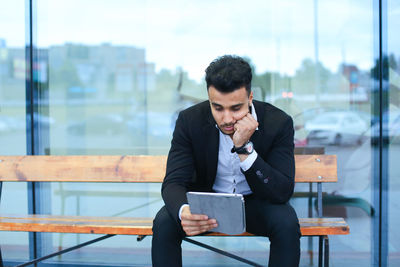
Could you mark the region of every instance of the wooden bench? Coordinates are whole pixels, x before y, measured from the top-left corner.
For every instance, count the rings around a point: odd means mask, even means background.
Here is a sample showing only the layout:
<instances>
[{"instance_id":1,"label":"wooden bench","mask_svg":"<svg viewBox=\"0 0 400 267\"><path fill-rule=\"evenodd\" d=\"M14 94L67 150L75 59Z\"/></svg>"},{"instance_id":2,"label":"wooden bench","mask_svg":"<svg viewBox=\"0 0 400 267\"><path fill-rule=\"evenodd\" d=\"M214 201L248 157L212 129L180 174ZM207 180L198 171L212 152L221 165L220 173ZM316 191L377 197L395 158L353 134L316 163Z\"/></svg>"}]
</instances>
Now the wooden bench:
<instances>
[{"instance_id":1,"label":"wooden bench","mask_svg":"<svg viewBox=\"0 0 400 267\"><path fill-rule=\"evenodd\" d=\"M0 197L2 182L93 182L100 183L104 182L123 183L161 183L165 174L166 156L0 156ZM104 234L106 235L81 244L34 260L19 266L26 266L116 235L137 235L138 242L145 237L152 234L152 218L120 217L68 216L26 214L22 215L8 214L0 214L0 231L7 231L45 232L66 233ZM322 218L322 182L337 182L337 163L335 155L295 155L296 167L296 183L318 183L318 218L299 218L302 236L319 236L319 266L329 266L329 235L344 235L349 234L349 227L343 218ZM184 238L187 241L236 259L254 266L260 265L229 253L209 246L189 238ZM211 233L207 236L227 236L220 233ZM244 233L239 236L253 236L248 233Z\"/></svg>"}]
</instances>

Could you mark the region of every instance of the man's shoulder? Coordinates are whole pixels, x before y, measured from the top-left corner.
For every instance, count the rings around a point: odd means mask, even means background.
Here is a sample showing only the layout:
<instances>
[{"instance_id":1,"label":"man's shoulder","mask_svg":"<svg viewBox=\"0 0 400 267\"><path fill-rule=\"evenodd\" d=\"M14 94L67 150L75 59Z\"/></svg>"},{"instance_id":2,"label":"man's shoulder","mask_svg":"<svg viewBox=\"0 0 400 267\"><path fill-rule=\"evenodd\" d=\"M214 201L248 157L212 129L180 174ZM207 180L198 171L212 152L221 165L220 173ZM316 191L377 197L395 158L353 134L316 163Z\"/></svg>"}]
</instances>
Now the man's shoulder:
<instances>
[{"instance_id":1,"label":"man's shoulder","mask_svg":"<svg viewBox=\"0 0 400 267\"><path fill-rule=\"evenodd\" d=\"M189 107L185 109L180 112L182 116L190 118L201 118L203 117L207 119L210 113L210 108L209 101L204 101Z\"/></svg>"},{"instance_id":2,"label":"man's shoulder","mask_svg":"<svg viewBox=\"0 0 400 267\"><path fill-rule=\"evenodd\" d=\"M183 110L185 112L193 112L199 110L205 110L210 108L209 103L209 102L210 101L206 100L204 101L203 101L199 103L193 105Z\"/></svg>"},{"instance_id":3,"label":"man's shoulder","mask_svg":"<svg viewBox=\"0 0 400 267\"><path fill-rule=\"evenodd\" d=\"M189 136L195 137L199 137L199 135L203 134L205 130L209 129L209 125L215 125L215 121L213 121L211 113L210 106L208 100L203 102L199 103L180 111L176 122L175 131L180 132L185 132Z\"/></svg>"}]
</instances>

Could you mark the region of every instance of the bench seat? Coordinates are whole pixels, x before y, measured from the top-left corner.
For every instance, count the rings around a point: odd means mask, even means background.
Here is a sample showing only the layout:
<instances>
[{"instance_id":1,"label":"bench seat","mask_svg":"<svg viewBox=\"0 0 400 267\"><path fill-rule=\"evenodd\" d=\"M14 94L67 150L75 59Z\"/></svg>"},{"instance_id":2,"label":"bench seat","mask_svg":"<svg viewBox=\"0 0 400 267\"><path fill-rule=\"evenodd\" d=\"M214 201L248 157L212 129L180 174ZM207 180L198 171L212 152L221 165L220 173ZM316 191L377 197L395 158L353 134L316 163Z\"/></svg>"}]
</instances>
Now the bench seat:
<instances>
[{"instance_id":1,"label":"bench seat","mask_svg":"<svg viewBox=\"0 0 400 267\"><path fill-rule=\"evenodd\" d=\"M82 216L68 216L46 215L6 215L2 214L0 218L0 231L54 232L59 233L75 233L98 234L111 234L134 235L152 235L152 224L153 218L114 217ZM337 235L345 235L349 233L349 227L343 218L299 218L302 236ZM208 236L222 236L225 234L217 233L209 233ZM240 236L252 236L252 234L244 233Z\"/></svg>"}]
</instances>

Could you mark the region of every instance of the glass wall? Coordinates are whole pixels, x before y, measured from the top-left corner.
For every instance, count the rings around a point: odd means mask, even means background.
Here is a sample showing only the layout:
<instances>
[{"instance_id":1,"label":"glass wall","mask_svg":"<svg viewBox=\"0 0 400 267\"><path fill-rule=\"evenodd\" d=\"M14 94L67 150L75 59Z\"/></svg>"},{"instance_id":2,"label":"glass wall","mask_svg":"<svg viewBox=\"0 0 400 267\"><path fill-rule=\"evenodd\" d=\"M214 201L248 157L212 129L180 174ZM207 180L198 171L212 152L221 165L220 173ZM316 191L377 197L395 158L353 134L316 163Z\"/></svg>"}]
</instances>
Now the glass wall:
<instances>
[{"instance_id":1,"label":"glass wall","mask_svg":"<svg viewBox=\"0 0 400 267\"><path fill-rule=\"evenodd\" d=\"M397 1L388 1L388 25L387 29L388 35L388 55L385 57L388 71L385 80L388 81L389 98L389 102L386 120L387 120L387 127L382 129L383 137L389 145L388 152L388 179L388 215L388 245L387 249L388 253L388 266L399 266L400 262L399 253L400 255L400 244L399 240L400 232L397 226L399 221L399 204L396 197L400 197L400 170L398 162L398 156L400 152L400 38L398 32L400 25L400 3Z\"/></svg>"},{"instance_id":2,"label":"glass wall","mask_svg":"<svg viewBox=\"0 0 400 267\"><path fill-rule=\"evenodd\" d=\"M25 81L26 77L25 28L25 1L0 1L0 112L0 155L25 155L27 150L26 135ZM19 213L24 214L28 212L28 188L26 183L18 183L5 182L2 187L0 213ZM8 260L29 259L28 233L8 232L1 231L0 236L2 252L2 256Z\"/></svg>"},{"instance_id":3,"label":"glass wall","mask_svg":"<svg viewBox=\"0 0 400 267\"><path fill-rule=\"evenodd\" d=\"M330 237L331 266L374 266L374 245L380 235L372 227L380 208L374 205L372 192L379 189L373 185L373 148L378 146L379 121L371 110L375 103L373 74L378 62L374 58L374 43L376 39L374 1L346 0L333 1L325 0L290 1L254 0L244 1L163 1L159 0L131 1L116 0L56 1L33 1L33 19L30 25L23 1L1 1L0 24L5 30L0 30L0 154L27 154L25 87L25 33L32 26L34 51L33 58L34 76L29 80L38 92L35 96L36 109L34 130L39 137L33 144L35 154L64 155L110 155L137 154L162 155L168 153L172 133L179 111L207 99L204 70L213 59L224 54L234 54L246 57L254 68L253 91L256 99L276 105L293 117L296 131L295 138L296 147L324 148L324 153L337 155L339 183L325 186L324 216L345 218L350 226L351 235ZM160 185L135 185L64 183L40 183L36 195L39 213L70 215L126 216L153 217L163 204L160 194ZM122 266L135 264L150 266L150 236L138 244L132 236L118 236L44 262L87 266L92 265ZM396 195L396 141L399 137L397 117L400 69L399 40L396 34L400 7L395 1L389 1L388 13L390 102L389 123L390 140L389 155L390 194ZM268 239L254 238L197 238L207 243L246 257L265 265L268 258ZM185 243L183 249L184 264L190 266L226 266L239 263ZM92 235L58 234L41 234L38 240L39 254L45 254L94 238ZM27 212L27 186L4 183L1 211ZM23 254L13 255L27 244L27 234L1 233L2 256L8 261L25 258ZM308 185L297 184L295 194L291 201L300 218L315 214L315 206L308 207L308 201L301 192L308 191ZM317 239L302 238L301 266L317 265ZM392 199L389 203L389 230L395 234L396 202ZM396 237L389 239L389 256L395 266L397 252ZM18 202L5 204L15 199L16 194L20 195ZM21 246L16 251L14 241Z\"/></svg>"}]
</instances>

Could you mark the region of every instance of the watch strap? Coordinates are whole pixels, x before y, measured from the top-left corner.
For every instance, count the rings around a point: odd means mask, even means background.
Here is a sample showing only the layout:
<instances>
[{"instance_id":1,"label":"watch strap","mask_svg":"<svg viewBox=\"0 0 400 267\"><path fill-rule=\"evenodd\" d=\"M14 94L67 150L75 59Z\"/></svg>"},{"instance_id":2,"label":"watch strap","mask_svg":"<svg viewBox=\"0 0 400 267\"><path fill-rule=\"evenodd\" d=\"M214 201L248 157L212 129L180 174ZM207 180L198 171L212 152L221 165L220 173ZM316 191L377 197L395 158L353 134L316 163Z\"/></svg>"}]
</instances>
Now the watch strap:
<instances>
[{"instance_id":1,"label":"watch strap","mask_svg":"<svg viewBox=\"0 0 400 267\"><path fill-rule=\"evenodd\" d=\"M235 153L236 152L238 154L251 154L253 151L253 147L251 147L251 151L248 150L248 145L253 146L252 142L251 141L247 141L246 143L239 147L232 146L234 147L231 149L231 153Z\"/></svg>"}]
</instances>

